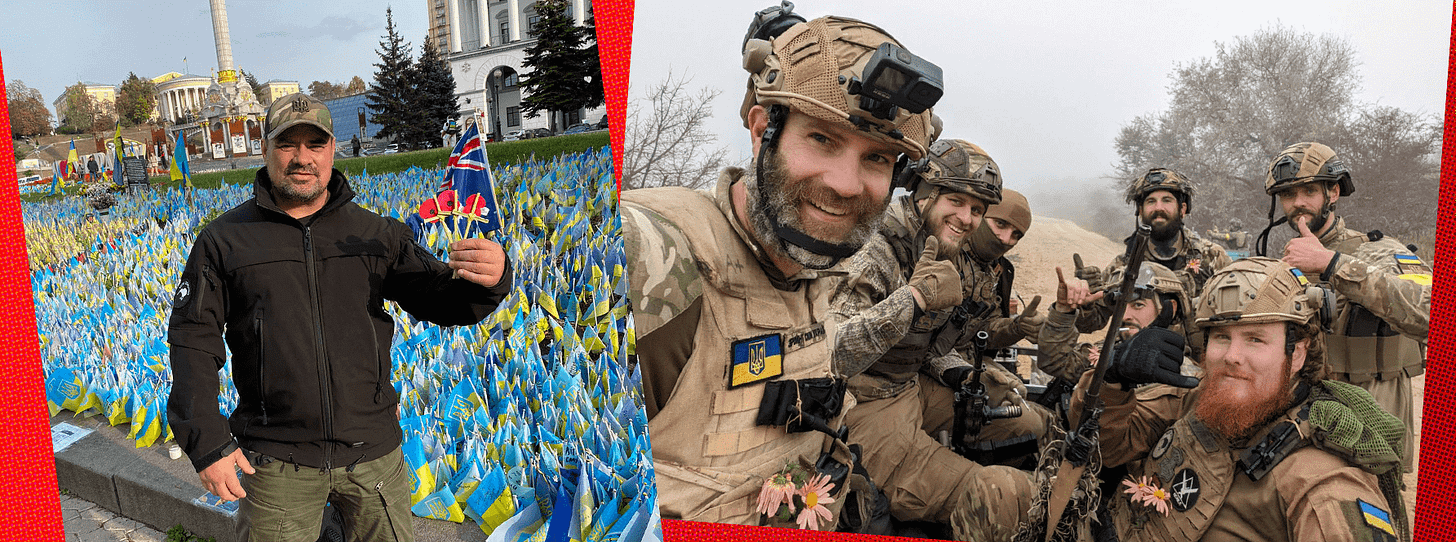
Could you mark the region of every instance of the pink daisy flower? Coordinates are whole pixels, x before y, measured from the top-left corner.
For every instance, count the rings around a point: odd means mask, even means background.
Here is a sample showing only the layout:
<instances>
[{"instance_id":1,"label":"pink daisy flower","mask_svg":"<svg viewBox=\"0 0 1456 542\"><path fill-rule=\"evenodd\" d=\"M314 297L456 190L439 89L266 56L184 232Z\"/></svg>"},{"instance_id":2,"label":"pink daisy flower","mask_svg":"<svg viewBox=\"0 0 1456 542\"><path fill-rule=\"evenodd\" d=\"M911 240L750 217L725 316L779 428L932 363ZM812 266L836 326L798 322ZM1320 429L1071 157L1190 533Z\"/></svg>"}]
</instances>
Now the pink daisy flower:
<instances>
[{"instance_id":1,"label":"pink daisy flower","mask_svg":"<svg viewBox=\"0 0 1456 542\"><path fill-rule=\"evenodd\" d=\"M777 513L780 505L787 505L791 514L795 511L795 505L792 497L798 492L794 483L781 473L776 473L766 479L761 489L757 503L757 510L760 514L771 516Z\"/></svg>"},{"instance_id":2,"label":"pink daisy flower","mask_svg":"<svg viewBox=\"0 0 1456 542\"><path fill-rule=\"evenodd\" d=\"M822 475L817 478L813 478L797 493L804 499L804 509L799 514L796 521L800 528L816 530L820 529L820 520L829 521L832 515L824 505L834 503L835 499L829 495L835 484L829 483L829 475ZM829 526L827 522L824 526Z\"/></svg>"}]
</instances>

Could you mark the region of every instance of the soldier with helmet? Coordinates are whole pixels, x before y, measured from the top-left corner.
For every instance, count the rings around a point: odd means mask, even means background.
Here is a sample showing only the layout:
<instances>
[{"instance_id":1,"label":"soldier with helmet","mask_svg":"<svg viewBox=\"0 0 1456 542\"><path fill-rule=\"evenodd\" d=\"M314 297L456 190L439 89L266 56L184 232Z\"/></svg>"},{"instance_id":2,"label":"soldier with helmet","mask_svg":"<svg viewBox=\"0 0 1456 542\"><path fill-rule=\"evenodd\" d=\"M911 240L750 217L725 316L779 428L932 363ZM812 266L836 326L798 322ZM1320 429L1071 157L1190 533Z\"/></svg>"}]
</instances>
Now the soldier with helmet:
<instances>
[{"instance_id":1,"label":"soldier with helmet","mask_svg":"<svg viewBox=\"0 0 1456 542\"><path fill-rule=\"evenodd\" d=\"M1357 386L1326 379L1326 345L1320 316L1326 296L1298 270L1278 260L1259 257L1237 260L1208 280L1191 322L1205 341L1202 382L1179 374L1182 349L1145 330L1129 339L1107 371L1100 435L1103 467L1126 466L1128 474L1111 496L1106 512L1118 540L1179 541L1205 540L1300 541L1409 540L1409 523L1400 492L1400 458L1404 434L1398 420L1375 405L1373 397ZM1141 383L1171 384L1134 388Z\"/></svg>"},{"instance_id":2,"label":"soldier with helmet","mask_svg":"<svg viewBox=\"0 0 1456 542\"><path fill-rule=\"evenodd\" d=\"M1140 222L1151 227L1152 231L1145 254L1145 260L1160 264L1177 274L1185 284L1185 290L1190 297L1197 297L1205 281L1216 271L1232 262L1227 253L1220 245L1202 238L1184 224L1184 219L1192 210L1196 190L1191 180L1179 172L1165 168L1153 168L1144 173L1129 186L1125 194L1127 202L1135 205L1135 214ZM1091 332L1102 327L1111 316L1112 304L1105 302L1086 307L1081 313L1077 328L1083 332ZM1087 280L1095 290L1100 284L1111 284L1103 276L1125 265L1127 255L1119 254L1104 272L1094 267L1085 267L1077 270L1075 278ZM1134 236L1130 236L1124 241L1130 244Z\"/></svg>"},{"instance_id":3,"label":"soldier with helmet","mask_svg":"<svg viewBox=\"0 0 1456 542\"><path fill-rule=\"evenodd\" d=\"M770 523L773 512L759 512L766 481L790 464L830 480L831 513L843 506L855 463L842 419L853 403L845 382L853 373L830 357L836 331L829 316L829 292L844 273L831 268L873 238L888 200L897 160L923 158L938 129L929 108L940 97L940 68L908 52L884 30L867 22L832 16L805 21L787 3L759 12L741 48L749 78L741 117L753 138L754 167L724 169L712 194L675 187L624 191L621 210L647 412L662 516L688 520L750 524ZM818 527L834 528L832 518Z\"/></svg>"},{"instance_id":4,"label":"soldier with helmet","mask_svg":"<svg viewBox=\"0 0 1456 542\"><path fill-rule=\"evenodd\" d=\"M1103 292L1092 293L1078 281L1065 279L1061 268L1056 268L1059 280L1057 298L1040 329L1038 367L1049 375L1069 384L1077 382L1085 371L1100 357L1096 353L1100 345L1079 342L1080 334L1075 328L1078 312L1085 305L1096 302L1103 298ZM1118 341L1125 341L1146 328L1157 327L1187 338L1193 305L1181 277L1162 265L1154 262L1143 262L1119 326ZM1180 373L1189 376L1197 376L1194 352L1190 348ZM1124 269L1115 269L1109 279L1111 284L1121 283Z\"/></svg>"},{"instance_id":5,"label":"soldier with helmet","mask_svg":"<svg viewBox=\"0 0 1456 542\"><path fill-rule=\"evenodd\" d=\"M831 297L832 316L840 321L834 349L835 364L850 368L849 388L857 403L846 417L851 440L863 447L869 476L888 498L890 515L901 521L927 521L948 525L956 532L978 533L985 539L1004 537L998 528L1015 528L1029 506L1030 486L1028 474L1010 467L981 465L957 453L936 439L936 435L955 432L956 392L975 375L963 350L975 329L992 328L1004 347L1024 336L1011 319L991 325L985 320L1001 316L995 275L966 249L977 232L988 231L987 207L1005 201L999 167L979 146L962 140L944 139L931 144L930 156L906 169L910 194L892 200L879 233L844 266L849 275ZM1021 416L997 421L977 434L964 433L974 441L954 443L970 449L982 442L1023 442L1027 453L1035 453L1037 440L1048 432L1050 412L1020 400L1025 388L1014 374L991 362L981 376L990 405L1009 404L1027 409ZM1000 218L1012 243L1021 237L1017 229ZM995 247L986 250L993 261L1001 256Z\"/></svg>"},{"instance_id":6,"label":"soldier with helmet","mask_svg":"<svg viewBox=\"0 0 1456 542\"><path fill-rule=\"evenodd\" d=\"M1266 254L1269 230L1285 221L1299 235L1288 242L1281 253L1282 260L1335 291L1334 317L1327 349L1331 378L1363 387L1389 412L1396 415L1406 426L1406 470L1413 454L1414 404L1410 378L1422 374L1425 366L1424 348L1428 333L1433 271L1402 243L1375 230L1364 234L1346 227L1344 219L1334 213L1339 200L1355 192L1350 171L1332 148L1316 142L1303 142L1288 147L1272 160L1266 179L1266 193L1272 197L1270 223L1261 234L1256 247L1261 255ZM1273 202L1284 215L1275 221Z\"/></svg>"}]
</instances>

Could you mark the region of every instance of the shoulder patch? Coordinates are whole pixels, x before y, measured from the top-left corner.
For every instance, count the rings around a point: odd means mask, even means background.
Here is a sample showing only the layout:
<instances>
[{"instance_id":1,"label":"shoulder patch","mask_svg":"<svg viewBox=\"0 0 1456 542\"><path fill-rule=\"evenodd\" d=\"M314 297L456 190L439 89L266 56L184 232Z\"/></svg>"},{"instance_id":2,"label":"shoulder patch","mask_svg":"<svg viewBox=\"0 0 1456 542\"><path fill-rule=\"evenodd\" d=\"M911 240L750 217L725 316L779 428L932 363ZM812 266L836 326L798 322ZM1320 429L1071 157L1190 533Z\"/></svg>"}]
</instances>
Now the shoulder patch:
<instances>
[{"instance_id":1,"label":"shoulder patch","mask_svg":"<svg viewBox=\"0 0 1456 542\"><path fill-rule=\"evenodd\" d=\"M1350 523L1351 532L1355 535L1357 540L1371 540L1379 542L1394 541L1398 538L1389 512L1376 505L1364 501L1360 499L1341 503L1341 507Z\"/></svg>"},{"instance_id":2,"label":"shoulder patch","mask_svg":"<svg viewBox=\"0 0 1456 542\"><path fill-rule=\"evenodd\" d=\"M769 334L733 342L731 348L731 366L728 387L731 388L775 378L783 374L782 353L782 336L778 334Z\"/></svg>"}]
</instances>

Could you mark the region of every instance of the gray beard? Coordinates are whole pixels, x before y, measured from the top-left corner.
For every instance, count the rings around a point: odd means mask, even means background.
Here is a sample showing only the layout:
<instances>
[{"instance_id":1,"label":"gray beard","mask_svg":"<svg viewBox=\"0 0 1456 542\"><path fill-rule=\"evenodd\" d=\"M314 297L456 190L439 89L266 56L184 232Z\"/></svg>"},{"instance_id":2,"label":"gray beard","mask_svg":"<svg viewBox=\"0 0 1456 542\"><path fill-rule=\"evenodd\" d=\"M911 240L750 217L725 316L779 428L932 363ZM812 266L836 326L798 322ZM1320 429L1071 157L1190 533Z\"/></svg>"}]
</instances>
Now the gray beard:
<instances>
[{"instance_id":1,"label":"gray beard","mask_svg":"<svg viewBox=\"0 0 1456 542\"><path fill-rule=\"evenodd\" d=\"M779 153L765 150L770 153L763 161L765 170L761 173L765 186L766 198L760 197L759 173L750 168L746 175L747 214L757 239L766 250L779 252L805 268L819 270L831 268L841 260L837 257L823 255L784 241L777 233L777 227L781 225L809 234L800 219L796 205L799 200L800 190L795 189L802 185L791 186L786 169ZM856 225L841 244L858 248L866 244L879 229L879 219L888 203L888 198L879 207L873 218ZM777 218L777 223L770 218L770 209Z\"/></svg>"}]
</instances>

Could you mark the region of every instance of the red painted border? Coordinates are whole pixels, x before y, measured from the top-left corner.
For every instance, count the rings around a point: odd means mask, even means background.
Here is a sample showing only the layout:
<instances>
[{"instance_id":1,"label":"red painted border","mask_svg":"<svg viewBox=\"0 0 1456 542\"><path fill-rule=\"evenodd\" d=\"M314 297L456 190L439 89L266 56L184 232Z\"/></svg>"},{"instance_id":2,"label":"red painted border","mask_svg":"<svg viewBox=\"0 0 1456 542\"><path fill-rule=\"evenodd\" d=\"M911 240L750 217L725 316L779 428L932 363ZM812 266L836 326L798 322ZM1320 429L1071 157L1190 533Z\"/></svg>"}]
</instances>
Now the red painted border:
<instances>
[{"instance_id":1,"label":"red painted border","mask_svg":"<svg viewBox=\"0 0 1456 542\"><path fill-rule=\"evenodd\" d=\"M613 154L614 177L619 195L621 188L620 181L623 158L622 151L624 140L632 29L635 0L613 0L594 2L599 56L603 74L604 88L610 133L609 138Z\"/></svg>"},{"instance_id":2,"label":"red painted border","mask_svg":"<svg viewBox=\"0 0 1456 542\"><path fill-rule=\"evenodd\" d=\"M1456 404L1451 395L1456 374L1452 364L1456 359L1453 314L1456 304L1452 289L1456 282L1450 264L1456 242L1452 232L1456 224L1456 126L1451 120L1456 104L1452 91L1456 88L1456 36L1453 37L1448 63L1448 90L1445 113L1446 123L1444 129L1434 269L1434 283L1423 418L1415 528L1416 540L1456 540L1456 462L1456 420ZM1456 28L1456 14L1453 14L1453 28Z\"/></svg>"},{"instance_id":3,"label":"red painted border","mask_svg":"<svg viewBox=\"0 0 1456 542\"><path fill-rule=\"evenodd\" d=\"M6 477L0 484L0 538L7 540L63 540L54 470L47 427L34 311L31 298L11 140L0 137L0 312L0 353L0 388L9 406L0 409L0 472ZM1448 264L1456 238L1448 234L1456 224L1456 142L1456 125L1446 124L1444 135L1435 266L1435 290L1426 391L1421 459L1422 465L1415 525L1417 541L1456 539L1456 442L1447 436L1456 434L1456 402L1450 399L1456 378L1451 363L1456 357L1453 287L1456 279ZM615 168L621 167L630 49L633 0L600 0L595 4ZM746 539L811 541L904 540L900 539L674 521L664 521L664 537L670 542L736 540ZM1448 77L1447 119L1456 111L1451 90L1456 87L1456 54L1452 54ZM8 128L8 105L0 92L0 124ZM0 90L4 87L3 63L0 59Z\"/></svg>"},{"instance_id":4,"label":"red painted border","mask_svg":"<svg viewBox=\"0 0 1456 542\"><path fill-rule=\"evenodd\" d=\"M41 363L20 208L12 139L0 136L0 353L0 393L5 399L5 406L0 409L0 471L5 477L0 483L0 537L6 540L63 540L58 492L48 424L48 412L43 393ZM8 102L0 91L0 125L9 134ZM3 61L0 61L0 89L4 88Z\"/></svg>"}]
</instances>

